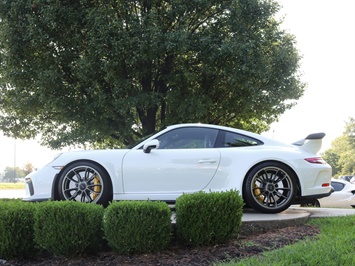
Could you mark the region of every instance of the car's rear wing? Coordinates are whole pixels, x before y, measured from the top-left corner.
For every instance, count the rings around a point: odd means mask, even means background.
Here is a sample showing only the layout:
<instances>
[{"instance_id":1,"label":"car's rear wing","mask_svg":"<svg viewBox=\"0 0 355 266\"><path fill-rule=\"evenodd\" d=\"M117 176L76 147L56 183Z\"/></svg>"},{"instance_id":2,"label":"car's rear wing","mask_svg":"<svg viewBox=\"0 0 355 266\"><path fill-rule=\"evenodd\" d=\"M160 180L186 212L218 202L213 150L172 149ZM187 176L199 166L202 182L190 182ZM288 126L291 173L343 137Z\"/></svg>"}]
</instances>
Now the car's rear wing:
<instances>
[{"instance_id":1,"label":"car's rear wing","mask_svg":"<svg viewBox=\"0 0 355 266\"><path fill-rule=\"evenodd\" d=\"M314 133L309 135L305 138L300 140L293 143L291 144L298 146L304 150L308 152L316 154L320 151L322 144L322 140L326 134L324 133Z\"/></svg>"}]
</instances>

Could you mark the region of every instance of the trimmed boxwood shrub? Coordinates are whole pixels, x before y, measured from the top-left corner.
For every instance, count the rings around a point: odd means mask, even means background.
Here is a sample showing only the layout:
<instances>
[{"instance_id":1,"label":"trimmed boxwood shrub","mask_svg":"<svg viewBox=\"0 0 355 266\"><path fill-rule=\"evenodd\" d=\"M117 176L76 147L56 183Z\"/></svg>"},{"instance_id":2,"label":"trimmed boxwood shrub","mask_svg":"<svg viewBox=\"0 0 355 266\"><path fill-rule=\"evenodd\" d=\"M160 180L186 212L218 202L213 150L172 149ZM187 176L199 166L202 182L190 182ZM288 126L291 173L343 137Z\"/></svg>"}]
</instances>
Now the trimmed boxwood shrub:
<instances>
[{"instance_id":1,"label":"trimmed boxwood shrub","mask_svg":"<svg viewBox=\"0 0 355 266\"><path fill-rule=\"evenodd\" d=\"M114 251L120 254L137 253L151 252L161 250L167 247L171 240L172 231L171 224L171 212L167 204L163 202L139 201L123 201L113 203L106 208L104 219L104 232L109 245Z\"/></svg>"},{"instance_id":2,"label":"trimmed boxwood shrub","mask_svg":"<svg viewBox=\"0 0 355 266\"><path fill-rule=\"evenodd\" d=\"M178 237L183 243L194 246L198 246L217 243L221 243L231 238L235 232L239 229L242 221L242 210L244 203L238 191L233 190L225 192L214 192L208 193L202 192L191 194L185 194L179 197L176 202L176 224Z\"/></svg>"},{"instance_id":3,"label":"trimmed boxwood shrub","mask_svg":"<svg viewBox=\"0 0 355 266\"><path fill-rule=\"evenodd\" d=\"M0 202L10 202L8 201L14 202L15 201L22 202L22 198L0 198Z\"/></svg>"},{"instance_id":4,"label":"trimmed boxwood shrub","mask_svg":"<svg viewBox=\"0 0 355 266\"><path fill-rule=\"evenodd\" d=\"M11 200L5 201L0 201L0 258L6 259L15 258L32 258L36 253L34 238L34 232L33 227L34 221L35 205L32 203L27 203L17 200Z\"/></svg>"},{"instance_id":5,"label":"trimmed boxwood shrub","mask_svg":"<svg viewBox=\"0 0 355 266\"><path fill-rule=\"evenodd\" d=\"M99 251L103 240L102 221L104 209L101 205L84 203L71 201L55 201L40 203L35 216L35 225L34 223L35 239L36 243L43 249L54 255L72 255Z\"/></svg>"}]
</instances>

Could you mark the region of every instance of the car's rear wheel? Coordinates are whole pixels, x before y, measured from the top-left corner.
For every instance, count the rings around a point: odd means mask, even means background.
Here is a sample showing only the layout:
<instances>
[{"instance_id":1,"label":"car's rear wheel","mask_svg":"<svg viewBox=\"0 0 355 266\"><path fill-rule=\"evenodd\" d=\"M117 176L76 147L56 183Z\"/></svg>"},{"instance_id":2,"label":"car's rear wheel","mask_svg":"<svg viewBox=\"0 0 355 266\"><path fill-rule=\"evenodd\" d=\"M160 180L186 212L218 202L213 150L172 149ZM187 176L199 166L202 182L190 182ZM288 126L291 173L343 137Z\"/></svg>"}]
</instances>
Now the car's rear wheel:
<instances>
[{"instance_id":1,"label":"car's rear wheel","mask_svg":"<svg viewBox=\"0 0 355 266\"><path fill-rule=\"evenodd\" d=\"M70 200L91 203L91 202L106 205L112 200L112 186L110 178L106 171L100 166L90 162L82 161L71 164L62 171L59 178L58 189L60 200Z\"/></svg>"},{"instance_id":2,"label":"car's rear wheel","mask_svg":"<svg viewBox=\"0 0 355 266\"><path fill-rule=\"evenodd\" d=\"M301 207L320 207L320 202L316 199L310 201L309 202L303 203L302 202Z\"/></svg>"},{"instance_id":3,"label":"car's rear wheel","mask_svg":"<svg viewBox=\"0 0 355 266\"><path fill-rule=\"evenodd\" d=\"M249 206L264 213L277 213L286 210L291 204L296 194L295 175L288 167L283 164L276 162L265 162L254 167L247 175L244 183L243 190L244 199Z\"/></svg>"}]
</instances>

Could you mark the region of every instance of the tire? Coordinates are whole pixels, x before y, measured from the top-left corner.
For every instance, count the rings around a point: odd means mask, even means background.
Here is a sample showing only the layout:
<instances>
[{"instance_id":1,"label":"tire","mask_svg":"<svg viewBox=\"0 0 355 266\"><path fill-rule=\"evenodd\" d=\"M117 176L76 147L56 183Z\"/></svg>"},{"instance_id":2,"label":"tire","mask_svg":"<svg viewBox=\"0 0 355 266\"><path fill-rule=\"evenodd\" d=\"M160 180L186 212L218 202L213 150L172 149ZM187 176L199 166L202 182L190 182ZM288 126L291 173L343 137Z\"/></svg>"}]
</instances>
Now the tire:
<instances>
[{"instance_id":1,"label":"tire","mask_svg":"<svg viewBox=\"0 0 355 266\"><path fill-rule=\"evenodd\" d=\"M301 206L302 207L320 207L320 202L316 199L315 199L311 201L306 203L302 203Z\"/></svg>"},{"instance_id":2,"label":"tire","mask_svg":"<svg viewBox=\"0 0 355 266\"><path fill-rule=\"evenodd\" d=\"M107 206L110 201L112 201L112 186L110 177L104 169L98 165L87 161L82 161L71 164L62 171L59 178L58 187L59 196L61 200L70 200L91 203L101 204Z\"/></svg>"},{"instance_id":3,"label":"tire","mask_svg":"<svg viewBox=\"0 0 355 266\"><path fill-rule=\"evenodd\" d=\"M250 170L245 179L243 187L243 192L245 203L256 210L266 213L278 213L283 211L290 207L295 197L297 188L295 182L296 178L294 173L285 165L277 162L266 162L258 165Z\"/></svg>"}]
</instances>

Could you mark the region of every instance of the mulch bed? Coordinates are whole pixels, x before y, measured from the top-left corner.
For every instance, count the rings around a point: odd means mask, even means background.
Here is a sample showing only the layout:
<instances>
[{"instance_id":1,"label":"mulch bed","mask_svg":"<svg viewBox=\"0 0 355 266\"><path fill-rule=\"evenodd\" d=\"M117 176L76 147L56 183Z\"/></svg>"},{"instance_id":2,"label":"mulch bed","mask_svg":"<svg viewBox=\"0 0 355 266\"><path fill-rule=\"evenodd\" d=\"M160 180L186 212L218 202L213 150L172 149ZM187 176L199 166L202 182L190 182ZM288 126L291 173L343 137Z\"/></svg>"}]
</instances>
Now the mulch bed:
<instances>
[{"instance_id":1,"label":"mulch bed","mask_svg":"<svg viewBox=\"0 0 355 266\"><path fill-rule=\"evenodd\" d=\"M159 265L174 266L178 265L191 266L195 266L210 265L214 262L223 261L233 258L236 260L252 256L258 255L265 251L273 250L319 234L319 229L313 226L301 224L299 225L287 226L283 228L273 228L262 231L254 231L242 232L227 243L218 245L199 247L186 247L178 243L174 243L166 250L152 254L130 255L119 255L111 251L102 251L94 255L87 255L79 257L39 257L35 260L8 260L2 265L11 266L30 265L43 266L47 265L56 266L71 265L69 266L120 265L124 266L133 265Z\"/></svg>"}]
</instances>

